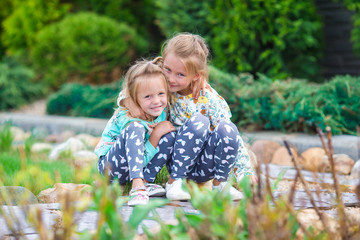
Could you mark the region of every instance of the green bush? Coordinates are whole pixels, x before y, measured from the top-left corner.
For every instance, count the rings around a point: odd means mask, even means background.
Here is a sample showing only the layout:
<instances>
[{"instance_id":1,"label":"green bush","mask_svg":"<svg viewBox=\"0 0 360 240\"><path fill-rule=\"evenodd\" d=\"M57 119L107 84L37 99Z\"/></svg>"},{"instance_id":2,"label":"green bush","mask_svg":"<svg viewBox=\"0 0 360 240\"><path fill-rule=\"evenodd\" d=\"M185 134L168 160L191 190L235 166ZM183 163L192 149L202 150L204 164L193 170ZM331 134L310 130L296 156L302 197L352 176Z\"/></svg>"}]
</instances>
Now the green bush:
<instances>
[{"instance_id":1,"label":"green bush","mask_svg":"<svg viewBox=\"0 0 360 240\"><path fill-rule=\"evenodd\" d=\"M66 16L62 21L48 26L40 31L36 37L36 43L31 52L31 60L42 75L45 81L51 86L55 88L66 82L75 81L98 83L109 82L120 77L119 74L127 65L146 49L147 44L145 40L138 35L135 30L124 23L119 23L107 17L97 15L93 13L79 13Z\"/></svg>"},{"instance_id":2,"label":"green bush","mask_svg":"<svg viewBox=\"0 0 360 240\"><path fill-rule=\"evenodd\" d=\"M149 46L149 51L150 53L159 51L158 47L163 37L160 31L155 23L155 17L156 11L154 11L154 5L153 0L73 0L71 2L73 11L77 12L80 11L88 11L96 13L100 15L106 16L111 18L119 22L123 22L136 29L141 36L147 39Z\"/></svg>"},{"instance_id":3,"label":"green bush","mask_svg":"<svg viewBox=\"0 0 360 240\"><path fill-rule=\"evenodd\" d=\"M161 30L167 37L171 37L175 32L190 32L199 34L205 37L209 31L212 26L206 21L206 16L208 15L208 11L206 7L210 2L214 0L208 1L177 0L172 1L164 0L153 0L158 10L155 12L158 24Z\"/></svg>"},{"instance_id":4,"label":"green bush","mask_svg":"<svg viewBox=\"0 0 360 240\"><path fill-rule=\"evenodd\" d=\"M288 76L292 77L312 79L318 75L319 71L318 62L321 56L321 40L322 34L321 30L322 26L321 22L317 15L312 1L283 0L281 1L254 1L216 0L214 6L211 7L208 19L214 26L209 37L214 56L213 63L216 66L227 71L234 72L241 72L262 73L272 78L276 78L283 79Z\"/></svg>"},{"instance_id":5,"label":"green bush","mask_svg":"<svg viewBox=\"0 0 360 240\"><path fill-rule=\"evenodd\" d=\"M35 99L43 97L45 92L45 88L40 84L34 82L34 71L31 69L19 64L16 60L6 57L0 62L0 110L6 110L13 109L25 104L29 103Z\"/></svg>"},{"instance_id":6,"label":"green bush","mask_svg":"<svg viewBox=\"0 0 360 240\"><path fill-rule=\"evenodd\" d=\"M334 2L338 2L342 3L346 6L348 10L352 12L353 27L351 31L351 41L353 44L353 48L356 53L360 56L360 2L357 0L348 0L342 1L338 0L334 0Z\"/></svg>"},{"instance_id":7,"label":"green bush","mask_svg":"<svg viewBox=\"0 0 360 240\"><path fill-rule=\"evenodd\" d=\"M83 116L87 117L110 118L116 106L116 102L117 96L121 88L121 83L115 81L115 83L99 86L93 86L76 83L69 83L64 85L60 90L49 97L47 103L47 111L49 114L60 115Z\"/></svg>"},{"instance_id":8,"label":"green bush","mask_svg":"<svg viewBox=\"0 0 360 240\"><path fill-rule=\"evenodd\" d=\"M281 81L277 80L275 81L263 75L259 75L257 81L252 81L252 76L246 75L237 76L220 72L220 71L210 67L210 83L216 88L220 95L224 96L228 102L233 115L232 121L242 128L256 127L259 130L263 129L270 130L280 130L288 132L315 132L315 128L319 126L323 129L327 126L331 126L333 134L356 134L356 127L360 121L360 78L348 76L336 76L328 82L323 84L308 83L307 81L303 80L290 79Z\"/></svg>"},{"instance_id":9,"label":"green bush","mask_svg":"<svg viewBox=\"0 0 360 240\"><path fill-rule=\"evenodd\" d=\"M326 126L331 126L333 134L356 134L356 127L360 121L360 78L345 76L334 77L331 81L322 84L310 83L304 80L291 79L279 81L275 81L263 75L258 75L258 80L254 81L254 77L249 74L234 75L220 71L214 67L210 67L210 84L216 91L226 99L232 112L232 120L240 128L251 130L279 130L289 132L305 132L314 133L316 127L320 127L324 130ZM50 97L47 104L47 112L52 114L108 118L112 115L114 109L117 96L121 88L120 83L115 83L97 87L72 83L64 85L61 90Z\"/></svg>"},{"instance_id":10,"label":"green bush","mask_svg":"<svg viewBox=\"0 0 360 240\"><path fill-rule=\"evenodd\" d=\"M60 4L58 0L12 0L13 12L3 21L4 32L2 39L4 45L11 54L21 54L22 56L26 56L27 50L32 47L35 41L35 36L37 32L43 28L43 27L60 19L68 12L69 6L65 4Z\"/></svg>"},{"instance_id":11,"label":"green bush","mask_svg":"<svg viewBox=\"0 0 360 240\"><path fill-rule=\"evenodd\" d=\"M12 8L11 0L4 0L0 1L0 56L4 55L6 49L5 47L1 41L2 37L4 33L4 28L2 22L11 14Z\"/></svg>"},{"instance_id":12,"label":"green bush","mask_svg":"<svg viewBox=\"0 0 360 240\"><path fill-rule=\"evenodd\" d=\"M167 37L171 37L174 32L188 31L201 34L207 41L212 51L212 64L225 71L235 73L239 72L262 73L272 78L284 79L288 76L292 77L318 80L319 68L319 63L322 53L322 24L316 12L312 1L303 1L289 0L274 1L256 0L248 1L242 0L238 1L232 0L214 0L196 3L189 1L175 1L155 0L158 10L156 14L158 19L157 23Z\"/></svg>"}]
</instances>

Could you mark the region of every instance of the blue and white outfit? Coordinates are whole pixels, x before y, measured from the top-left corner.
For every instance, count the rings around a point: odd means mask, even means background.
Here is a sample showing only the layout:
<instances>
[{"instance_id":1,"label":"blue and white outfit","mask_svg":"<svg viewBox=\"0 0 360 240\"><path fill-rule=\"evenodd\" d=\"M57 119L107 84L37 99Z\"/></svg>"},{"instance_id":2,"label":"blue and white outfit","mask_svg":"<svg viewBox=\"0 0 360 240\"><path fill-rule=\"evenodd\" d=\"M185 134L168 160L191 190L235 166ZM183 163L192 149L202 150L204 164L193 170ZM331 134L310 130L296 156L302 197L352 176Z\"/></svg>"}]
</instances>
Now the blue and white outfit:
<instances>
[{"instance_id":1,"label":"blue and white outfit","mask_svg":"<svg viewBox=\"0 0 360 240\"><path fill-rule=\"evenodd\" d=\"M227 181L231 169L234 169L235 176L238 180L247 175L255 175L254 169L252 169L249 156L235 124L230 121L231 113L227 103L214 89L210 90L206 89L205 96L200 96L197 100L193 99L191 94L186 96L181 95L176 93L170 108L170 121L175 127L177 131L172 158L169 162L168 168L171 176L174 179L186 178L191 179L197 182L203 182L211 179L215 179L221 182Z\"/></svg>"},{"instance_id":2,"label":"blue and white outfit","mask_svg":"<svg viewBox=\"0 0 360 240\"><path fill-rule=\"evenodd\" d=\"M101 139L95 149L95 152L99 158L98 165L98 171L102 174L108 174L111 182L117 178L120 184L125 184L128 180L132 181L135 177L145 179L150 182L154 181L156 176L161 169L168 161L172 154L175 137L175 132L171 132L161 137L156 148L149 142L150 133L149 124L159 123L166 120L166 114L165 110L152 123L141 119L128 117L127 114L128 111L121 108L118 108L107 124L102 134Z\"/></svg>"}]
</instances>

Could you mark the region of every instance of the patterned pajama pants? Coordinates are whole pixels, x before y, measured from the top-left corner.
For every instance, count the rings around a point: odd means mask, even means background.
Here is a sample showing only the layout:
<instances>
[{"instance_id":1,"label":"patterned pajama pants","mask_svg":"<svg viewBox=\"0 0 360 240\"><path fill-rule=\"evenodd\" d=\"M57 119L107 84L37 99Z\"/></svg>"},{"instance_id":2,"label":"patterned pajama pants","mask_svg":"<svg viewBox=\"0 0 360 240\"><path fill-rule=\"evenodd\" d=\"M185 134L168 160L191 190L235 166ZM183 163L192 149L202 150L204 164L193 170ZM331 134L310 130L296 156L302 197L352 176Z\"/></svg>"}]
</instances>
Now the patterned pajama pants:
<instances>
[{"instance_id":1,"label":"patterned pajama pants","mask_svg":"<svg viewBox=\"0 0 360 240\"><path fill-rule=\"evenodd\" d=\"M204 182L213 179L215 179L222 182L227 180L230 171L235 161L239 146L240 136L236 127L232 122L223 120L211 133L209 119L201 114L195 114L180 128L177 134L174 146L174 150L172 159L169 163L168 170L169 168L170 175L173 179L186 178L191 179L197 182Z\"/></svg>"},{"instance_id":2,"label":"patterned pajama pants","mask_svg":"<svg viewBox=\"0 0 360 240\"><path fill-rule=\"evenodd\" d=\"M157 147L159 151L144 168L143 163L145 149L144 144L144 139L146 130L144 126L136 122L132 122L121 132L113 146L106 155L101 157L98 162L98 170L102 175L106 173L109 177L111 182L117 178L120 184L124 184L129 180L131 181L135 178L140 178L145 179L150 182L154 181L156 176L164 165L167 163L171 156L172 152L176 133L172 132L164 135L160 139Z\"/></svg>"}]
</instances>

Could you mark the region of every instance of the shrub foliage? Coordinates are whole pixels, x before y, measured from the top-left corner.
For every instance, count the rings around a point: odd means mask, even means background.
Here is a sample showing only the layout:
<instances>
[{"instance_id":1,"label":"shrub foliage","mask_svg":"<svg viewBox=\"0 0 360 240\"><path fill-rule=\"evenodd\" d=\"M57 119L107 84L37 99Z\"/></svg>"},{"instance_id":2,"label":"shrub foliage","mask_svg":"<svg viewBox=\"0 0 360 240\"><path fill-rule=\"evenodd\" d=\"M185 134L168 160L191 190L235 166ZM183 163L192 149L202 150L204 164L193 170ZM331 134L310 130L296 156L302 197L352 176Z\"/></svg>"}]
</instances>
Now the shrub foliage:
<instances>
[{"instance_id":1,"label":"shrub foliage","mask_svg":"<svg viewBox=\"0 0 360 240\"><path fill-rule=\"evenodd\" d=\"M44 27L62 18L68 11L70 5L64 4L60 4L58 0L16 0L12 1L13 9L12 13L7 17L3 23L4 31L2 38L3 43L12 54L20 54L26 58L27 50L31 48L35 42L36 33Z\"/></svg>"},{"instance_id":2,"label":"shrub foliage","mask_svg":"<svg viewBox=\"0 0 360 240\"><path fill-rule=\"evenodd\" d=\"M48 98L47 105L47 111L49 114L93 117L104 118L110 118L116 106L116 99L120 89L120 82L116 82L111 84L99 86L98 87L76 83L67 83L57 92L53 94Z\"/></svg>"},{"instance_id":3,"label":"shrub foliage","mask_svg":"<svg viewBox=\"0 0 360 240\"><path fill-rule=\"evenodd\" d=\"M157 13L158 23L164 34L169 37L175 32L188 31L199 33L206 38L212 50L214 66L233 73L241 72L262 73L270 77L283 79L288 76L300 78L317 79L319 72L319 59L321 58L322 46L321 22L317 15L312 1L303 1L289 0L275 1L215 0L194 3L178 0L173 1L155 0L159 9Z\"/></svg>"},{"instance_id":4,"label":"shrub foliage","mask_svg":"<svg viewBox=\"0 0 360 240\"><path fill-rule=\"evenodd\" d=\"M147 44L143 38L137 34L135 30L124 23L119 23L107 17L97 15L93 13L79 13L67 16L61 21L51 25L41 30L36 37L36 43L31 53L31 59L37 69L43 74L44 80L53 87L57 87L61 84L70 81L87 80L84 82L101 83L108 82L112 80L118 79L122 69L124 68L146 48Z\"/></svg>"},{"instance_id":5,"label":"shrub foliage","mask_svg":"<svg viewBox=\"0 0 360 240\"><path fill-rule=\"evenodd\" d=\"M42 97L44 94L44 87L40 84L34 82L34 71L20 64L15 60L11 58L7 57L0 62L0 110L7 110L19 107L34 100L34 99Z\"/></svg>"},{"instance_id":6,"label":"shrub foliage","mask_svg":"<svg viewBox=\"0 0 360 240\"><path fill-rule=\"evenodd\" d=\"M232 120L240 127L244 128L251 127L255 127L256 129L279 130L290 132L315 132L315 128L319 126L324 129L329 125L332 129L333 133L338 134L344 133L351 134L356 134L356 126L360 121L360 104L358 100L360 97L360 77L338 76L323 84L308 83L304 80L290 79L281 81L277 80L273 80L263 75L259 75L258 81L253 81L253 75L241 75L237 76L224 73L212 68L210 74L210 82L218 91L222 95L226 98L230 106L233 116Z\"/></svg>"},{"instance_id":7,"label":"shrub foliage","mask_svg":"<svg viewBox=\"0 0 360 240\"><path fill-rule=\"evenodd\" d=\"M360 78L345 76L338 76L323 84L309 83L304 80L291 79L280 81L271 79L261 74L255 82L254 77L249 74L232 75L211 67L210 72L210 83L227 101L233 114L232 121L241 128L251 130L278 130L292 132L314 132L317 126L324 128L330 126L334 134L356 134L356 127L360 120L360 104L358 100L360 96ZM88 85L74 84L67 84L58 92L49 97L47 111L51 114L63 114L67 115L109 118L113 112L117 95L120 90L119 82L113 84L96 87Z\"/></svg>"}]
</instances>

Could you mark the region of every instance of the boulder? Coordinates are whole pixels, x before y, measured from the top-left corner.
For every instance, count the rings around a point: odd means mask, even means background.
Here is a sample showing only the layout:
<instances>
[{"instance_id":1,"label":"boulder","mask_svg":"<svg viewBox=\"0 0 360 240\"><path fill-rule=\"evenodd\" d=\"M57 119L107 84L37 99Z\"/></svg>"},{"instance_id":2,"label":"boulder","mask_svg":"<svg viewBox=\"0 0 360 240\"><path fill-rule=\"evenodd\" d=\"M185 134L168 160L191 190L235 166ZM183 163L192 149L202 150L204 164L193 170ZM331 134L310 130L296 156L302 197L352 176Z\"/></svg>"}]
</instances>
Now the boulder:
<instances>
[{"instance_id":1,"label":"boulder","mask_svg":"<svg viewBox=\"0 0 360 240\"><path fill-rule=\"evenodd\" d=\"M81 150L74 153L73 152L73 157L75 165L81 167L85 167L92 164L96 163L98 161L98 157L93 151L85 150Z\"/></svg>"},{"instance_id":2,"label":"boulder","mask_svg":"<svg viewBox=\"0 0 360 240\"><path fill-rule=\"evenodd\" d=\"M311 171L318 171L323 172L329 167L330 167L325 151L323 148L315 147L314 148L310 148L305 151L301 154L301 158L299 158L300 163L304 169Z\"/></svg>"},{"instance_id":3,"label":"boulder","mask_svg":"<svg viewBox=\"0 0 360 240\"><path fill-rule=\"evenodd\" d=\"M333 157L334 158L335 170L337 173L346 175L350 174L355 163L353 159L351 159L348 155L344 154L334 154Z\"/></svg>"},{"instance_id":4,"label":"boulder","mask_svg":"<svg viewBox=\"0 0 360 240\"><path fill-rule=\"evenodd\" d=\"M75 133L72 131L63 131L62 133L58 134L53 134L46 136L45 140L46 142L55 143L61 143L66 141L70 138L75 136Z\"/></svg>"},{"instance_id":5,"label":"boulder","mask_svg":"<svg viewBox=\"0 0 360 240\"><path fill-rule=\"evenodd\" d=\"M81 140L82 140L84 144L90 148L94 149L99 141L100 139L99 137L95 137L89 134L81 133L83 134L79 134L74 137Z\"/></svg>"},{"instance_id":6,"label":"boulder","mask_svg":"<svg viewBox=\"0 0 360 240\"><path fill-rule=\"evenodd\" d=\"M253 151L249 149L247 149L249 156L250 156L250 160L252 168L255 170L257 167L258 166L257 157Z\"/></svg>"},{"instance_id":7,"label":"boulder","mask_svg":"<svg viewBox=\"0 0 360 240\"><path fill-rule=\"evenodd\" d=\"M24 142L30 135L30 133L25 133L23 129L19 128L20 127L11 126L10 129L11 134L13 137L13 141L16 142Z\"/></svg>"},{"instance_id":8,"label":"boulder","mask_svg":"<svg viewBox=\"0 0 360 240\"><path fill-rule=\"evenodd\" d=\"M23 187L17 186L4 186L0 187L0 205L20 205L37 204L38 200L34 194L29 190Z\"/></svg>"},{"instance_id":9,"label":"boulder","mask_svg":"<svg viewBox=\"0 0 360 240\"><path fill-rule=\"evenodd\" d=\"M69 194L70 200L74 201L79 200L82 198L87 198L91 197L91 186L87 184L83 184L63 183L56 183L53 188L46 189L40 192L38 196L39 200L45 203L57 203L61 202L61 198L65 196L65 194Z\"/></svg>"},{"instance_id":10,"label":"boulder","mask_svg":"<svg viewBox=\"0 0 360 240\"><path fill-rule=\"evenodd\" d=\"M353 167L351 171L351 178L360 178L360 159L358 160L357 160Z\"/></svg>"},{"instance_id":11,"label":"boulder","mask_svg":"<svg viewBox=\"0 0 360 240\"><path fill-rule=\"evenodd\" d=\"M34 143L31 148L31 152L34 153L49 152L54 147L51 144L47 143Z\"/></svg>"},{"instance_id":12,"label":"boulder","mask_svg":"<svg viewBox=\"0 0 360 240\"><path fill-rule=\"evenodd\" d=\"M272 159L273 155L277 149L281 147L282 145L279 143L273 141L265 140L256 140L252 145L250 149L256 156L258 162L261 163L269 163Z\"/></svg>"},{"instance_id":13,"label":"boulder","mask_svg":"<svg viewBox=\"0 0 360 240\"><path fill-rule=\"evenodd\" d=\"M291 158L286 147L282 146L276 150L272 158L271 163L274 164L288 166L293 166L293 163ZM298 160L298 152L296 148L294 147L290 147L290 149L295 158L295 160Z\"/></svg>"},{"instance_id":14,"label":"boulder","mask_svg":"<svg viewBox=\"0 0 360 240\"><path fill-rule=\"evenodd\" d=\"M297 215L297 219L307 230L310 226L311 227L313 228L313 232L315 235L320 233L320 232L324 230L324 227L319 217L315 211L314 209L304 209L300 211L299 211ZM340 228L339 224L335 218L330 215L326 213L322 213L322 215L326 222L330 233L332 235L333 239L341 239L340 232ZM296 239L304 239L304 234L300 227L296 233Z\"/></svg>"},{"instance_id":15,"label":"boulder","mask_svg":"<svg viewBox=\"0 0 360 240\"><path fill-rule=\"evenodd\" d=\"M73 153L81 150L85 150L86 148L85 144L80 140L75 138L69 138L67 141L53 148L49 156L50 161L51 160L55 160L59 158L62 153L67 154L67 153L72 155Z\"/></svg>"}]
</instances>

